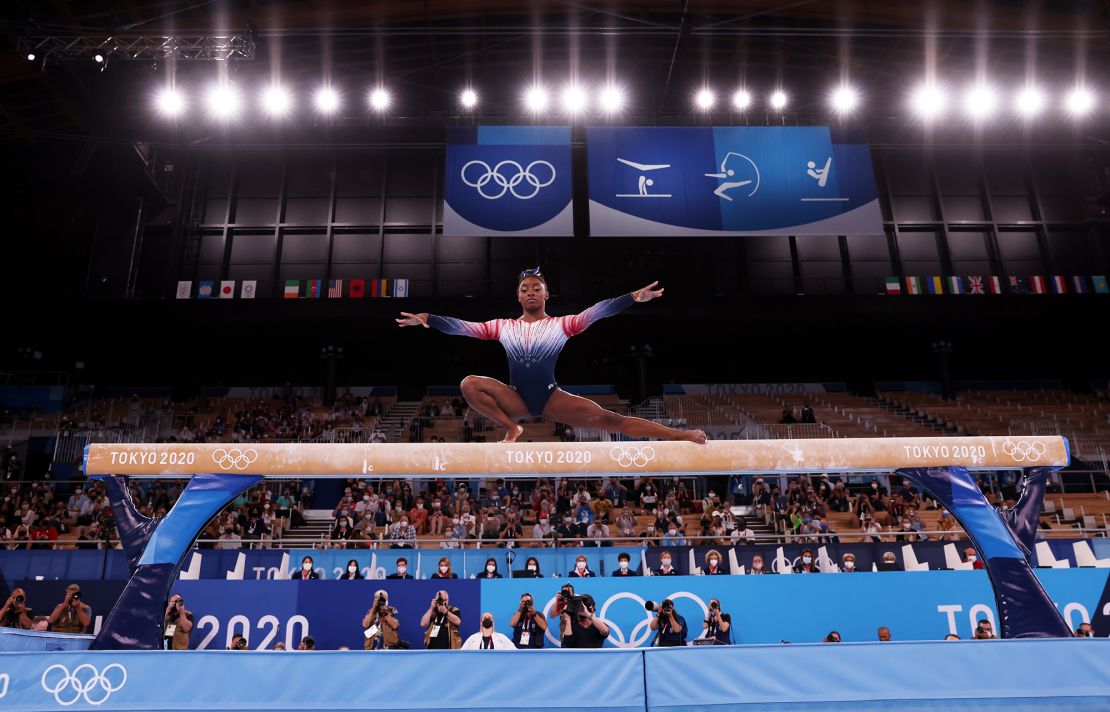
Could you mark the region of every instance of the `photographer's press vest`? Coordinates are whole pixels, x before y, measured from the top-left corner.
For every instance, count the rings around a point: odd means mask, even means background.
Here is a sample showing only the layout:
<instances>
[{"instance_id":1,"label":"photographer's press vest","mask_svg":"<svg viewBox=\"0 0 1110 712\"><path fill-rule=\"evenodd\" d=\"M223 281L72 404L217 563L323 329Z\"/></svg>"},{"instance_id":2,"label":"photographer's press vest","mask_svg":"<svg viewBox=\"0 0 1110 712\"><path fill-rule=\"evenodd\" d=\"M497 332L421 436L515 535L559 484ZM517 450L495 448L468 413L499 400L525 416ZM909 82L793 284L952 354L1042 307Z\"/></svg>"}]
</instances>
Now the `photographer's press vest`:
<instances>
[{"instance_id":1,"label":"photographer's press vest","mask_svg":"<svg viewBox=\"0 0 1110 712\"><path fill-rule=\"evenodd\" d=\"M436 613L432 617L428 627L425 632L424 637L424 644L427 649L431 640L431 631L438 625L446 627L449 641L448 649L457 650L461 648L460 634L457 627L449 622L446 614L442 615ZM457 608L448 608L452 612L457 616L459 615Z\"/></svg>"}]
</instances>

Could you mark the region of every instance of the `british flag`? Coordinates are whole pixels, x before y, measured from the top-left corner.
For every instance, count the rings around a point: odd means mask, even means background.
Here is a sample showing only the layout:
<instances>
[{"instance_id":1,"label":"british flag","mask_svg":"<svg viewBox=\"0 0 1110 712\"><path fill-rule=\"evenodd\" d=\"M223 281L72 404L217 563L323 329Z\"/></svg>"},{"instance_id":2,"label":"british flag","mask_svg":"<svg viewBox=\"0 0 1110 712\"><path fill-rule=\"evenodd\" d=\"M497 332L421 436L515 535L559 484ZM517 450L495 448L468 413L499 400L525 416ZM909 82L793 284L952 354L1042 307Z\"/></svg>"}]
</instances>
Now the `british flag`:
<instances>
[{"instance_id":1,"label":"british flag","mask_svg":"<svg viewBox=\"0 0 1110 712\"><path fill-rule=\"evenodd\" d=\"M985 288L982 276L967 276L968 286L968 294L985 294Z\"/></svg>"}]
</instances>

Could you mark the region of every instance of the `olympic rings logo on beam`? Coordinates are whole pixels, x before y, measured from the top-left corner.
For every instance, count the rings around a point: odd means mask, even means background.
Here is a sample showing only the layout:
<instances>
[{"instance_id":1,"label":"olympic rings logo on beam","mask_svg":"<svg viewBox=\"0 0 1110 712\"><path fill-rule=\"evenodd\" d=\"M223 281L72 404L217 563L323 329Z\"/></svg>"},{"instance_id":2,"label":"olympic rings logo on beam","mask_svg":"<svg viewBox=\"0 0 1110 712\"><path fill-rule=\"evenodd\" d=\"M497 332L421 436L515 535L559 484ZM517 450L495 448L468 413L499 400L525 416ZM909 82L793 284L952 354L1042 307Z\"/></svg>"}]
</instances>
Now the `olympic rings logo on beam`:
<instances>
[{"instance_id":1,"label":"olympic rings logo on beam","mask_svg":"<svg viewBox=\"0 0 1110 712\"><path fill-rule=\"evenodd\" d=\"M77 667L71 674L67 667L61 664L53 664L42 673L41 684L45 692L53 694L58 704L62 706L70 706L83 698L86 703L92 705L100 705L107 701L111 694L120 690L127 681L127 671L120 663L113 663L106 666L102 671L98 671L94 665L86 663ZM114 683L110 678L109 672L114 668L118 669L118 683ZM62 673L61 677L51 674L56 669ZM48 685L48 678L56 678L52 684Z\"/></svg>"},{"instance_id":2,"label":"olympic rings logo on beam","mask_svg":"<svg viewBox=\"0 0 1110 712\"><path fill-rule=\"evenodd\" d=\"M1046 447L1043 443L1039 442L1017 441L1019 442L1006 441L1003 446L1004 453L1008 455L1018 462L1028 461L1031 462L1037 462L1046 452Z\"/></svg>"},{"instance_id":3,"label":"olympic rings logo on beam","mask_svg":"<svg viewBox=\"0 0 1110 712\"><path fill-rule=\"evenodd\" d=\"M640 468L644 467L655 458L656 453L653 447L649 446L640 447L636 446L628 446L622 447L618 446L611 449L610 454L611 458L615 461L623 468L628 468L634 466Z\"/></svg>"},{"instance_id":4,"label":"olympic rings logo on beam","mask_svg":"<svg viewBox=\"0 0 1110 712\"><path fill-rule=\"evenodd\" d=\"M237 448L228 449L218 448L212 452L212 457L214 461L221 469L226 470L234 469L243 470L257 460L258 454L254 449L248 449L244 450Z\"/></svg>"},{"instance_id":5,"label":"olympic rings logo on beam","mask_svg":"<svg viewBox=\"0 0 1110 712\"><path fill-rule=\"evenodd\" d=\"M488 200L496 200L502 198L507 192L517 199L526 200L534 198L541 189L552 184L556 177L556 170L552 164L544 160L533 161L525 168L518 162L511 160L504 160L496 164L492 169L486 162L479 160L471 160L461 168L460 177L467 186L474 187L481 196ZM466 173L471 166L480 166L484 172L472 181ZM517 187L526 182L531 188L530 192L518 192ZM502 173L504 167L510 167L516 170L511 175ZM495 188L485 189L491 183L501 189L495 193ZM544 180L540 180L545 172L551 174ZM532 172L534 168L539 168L538 175Z\"/></svg>"}]
</instances>

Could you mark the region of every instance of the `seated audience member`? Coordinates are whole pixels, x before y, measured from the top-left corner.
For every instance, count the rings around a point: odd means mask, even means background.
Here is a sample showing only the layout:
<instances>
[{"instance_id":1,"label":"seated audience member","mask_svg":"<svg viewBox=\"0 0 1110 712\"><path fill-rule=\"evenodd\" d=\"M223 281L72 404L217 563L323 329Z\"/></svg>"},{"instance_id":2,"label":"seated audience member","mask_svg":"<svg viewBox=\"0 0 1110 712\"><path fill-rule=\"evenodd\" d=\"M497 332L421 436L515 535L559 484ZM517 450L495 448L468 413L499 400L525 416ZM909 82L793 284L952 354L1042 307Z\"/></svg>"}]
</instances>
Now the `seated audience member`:
<instances>
[{"instance_id":1,"label":"seated audience member","mask_svg":"<svg viewBox=\"0 0 1110 712\"><path fill-rule=\"evenodd\" d=\"M523 593L520 598L520 605L510 618L509 624L514 630L512 641L515 647L523 649L538 649L544 647L544 639L547 629L547 624L542 613L535 608L533 597L530 593Z\"/></svg>"},{"instance_id":2,"label":"seated audience member","mask_svg":"<svg viewBox=\"0 0 1110 712\"><path fill-rule=\"evenodd\" d=\"M348 561L346 571L338 578L341 580L360 580L364 579L363 575L360 572L357 560L352 559Z\"/></svg>"},{"instance_id":3,"label":"seated audience member","mask_svg":"<svg viewBox=\"0 0 1110 712\"><path fill-rule=\"evenodd\" d=\"M396 562L396 568L395 573L386 576L387 579L404 580L410 580L414 578L412 574L408 573L407 558L403 557L399 557Z\"/></svg>"},{"instance_id":4,"label":"seated audience member","mask_svg":"<svg viewBox=\"0 0 1110 712\"><path fill-rule=\"evenodd\" d=\"M586 600L582 612L573 619L565 610L560 614L562 638L562 648L601 648L610 631L608 625L600 618L594 615L596 604L589 595L584 595Z\"/></svg>"},{"instance_id":5,"label":"seated audience member","mask_svg":"<svg viewBox=\"0 0 1110 712\"><path fill-rule=\"evenodd\" d=\"M14 588L4 605L0 610L0 627L14 628L28 630L32 629L33 623L33 610L26 605L26 596L23 588Z\"/></svg>"},{"instance_id":6,"label":"seated audience member","mask_svg":"<svg viewBox=\"0 0 1110 712\"><path fill-rule=\"evenodd\" d=\"M960 537L958 526L955 520L947 510L941 510L938 528L942 533L938 538L942 541L958 541Z\"/></svg>"},{"instance_id":7,"label":"seated audience member","mask_svg":"<svg viewBox=\"0 0 1110 712\"><path fill-rule=\"evenodd\" d=\"M755 534L753 530L748 527L747 520L743 517L735 519L735 527L731 533L730 537L732 545L741 544L751 544L755 542Z\"/></svg>"},{"instance_id":8,"label":"seated audience member","mask_svg":"<svg viewBox=\"0 0 1110 712\"><path fill-rule=\"evenodd\" d=\"M534 556L530 556L526 559L524 568L514 574L515 577L522 578L542 578L542 574L540 570L538 559Z\"/></svg>"},{"instance_id":9,"label":"seated audience member","mask_svg":"<svg viewBox=\"0 0 1110 712\"><path fill-rule=\"evenodd\" d=\"M609 546L611 542L609 540L610 533L608 525L598 520L594 520L596 521L588 526L586 532L586 537L589 541L585 543L594 546Z\"/></svg>"},{"instance_id":10,"label":"seated audience member","mask_svg":"<svg viewBox=\"0 0 1110 712\"><path fill-rule=\"evenodd\" d=\"M630 555L625 552L621 552L618 556L618 567L612 574L612 576L624 577L625 576L637 576L641 575L631 565Z\"/></svg>"},{"instance_id":11,"label":"seated audience member","mask_svg":"<svg viewBox=\"0 0 1110 712\"><path fill-rule=\"evenodd\" d=\"M654 573L654 575L666 576L677 575L678 573L676 569L672 567L672 558L670 552L664 552L660 558L660 566Z\"/></svg>"},{"instance_id":12,"label":"seated audience member","mask_svg":"<svg viewBox=\"0 0 1110 712\"><path fill-rule=\"evenodd\" d=\"M555 531L550 522L548 512L541 512L537 518L536 523L533 528L532 538L538 541L534 546L551 546L551 540Z\"/></svg>"},{"instance_id":13,"label":"seated audience member","mask_svg":"<svg viewBox=\"0 0 1110 712\"><path fill-rule=\"evenodd\" d=\"M306 556L302 563L301 570L290 576L294 580L316 580L321 579L319 575L314 569L314 560L310 557Z\"/></svg>"},{"instance_id":14,"label":"seated audience member","mask_svg":"<svg viewBox=\"0 0 1110 712\"><path fill-rule=\"evenodd\" d=\"M479 632L474 633L464 642L461 649L466 650L511 650L517 647L508 637L494 630L494 620L491 613L487 612L482 614Z\"/></svg>"},{"instance_id":15,"label":"seated audience member","mask_svg":"<svg viewBox=\"0 0 1110 712\"><path fill-rule=\"evenodd\" d=\"M842 642L839 632L834 630L828 633L824 640L825 643L838 643Z\"/></svg>"},{"instance_id":16,"label":"seated audience member","mask_svg":"<svg viewBox=\"0 0 1110 712\"><path fill-rule=\"evenodd\" d=\"M705 561L706 565L702 572L706 575L722 575L728 573L726 567L722 564L721 555L716 549L710 549L705 556Z\"/></svg>"},{"instance_id":17,"label":"seated audience member","mask_svg":"<svg viewBox=\"0 0 1110 712\"><path fill-rule=\"evenodd\" d=\"M429 577L433 579L456 579L459 577L452 570L450 558L442 557L438 560L437 570Z\"/></svg>"},{"instance_id":18,"label":"seated audience member","mask_svg":"<svg viewBox=\"0 0 1110 712\"><path fill-rule=\"evenodd\" d=\"M191 632L194 626L194 615L185 608L183 599L180 595L175 593L170 596L166 609L164 617L163 635L164 649L171 650L189 650Z\"/></svg>"},{"instance_id":19,"label":"seated audience member","mask_svg":"<svg viewBox=\"0 0 1110 712\"><path fill-rule=\"evenodd\" d=\"M378 589L375 593L371 606L362 620L362 625L364 636L363 650L396 649L400 641L398 632L399 623L396 617L397 610L390 606L388 600L388 591Z\"/></svg>"},{"instance_id":20,"label":"seated audience member","mask_svg":"<svg viewBox=\"0 0 1110 712\"><path fill-rule=\"evenodd\" d=\"M794 573L818 573L819 571L812 552L809 548L802 551L800 559L793 565Z\"/></svg>"},{"instance_id":21,"label":"seated audience member","mask_svg":"<svg viewBox=\"0 0 1110 712\"><path fill-rule=\"evenodd\" d=\"M861 532L864 534L863 541L868 542L878 542L882 541L881 530L869 513L865 513L861 518Z\"/></svg>"},{"instance_id":22,"label":"seated audience member","mask_svg":"<svg viewBox=\"0 0 1110 712\"><path fill-rule=\"evenodd\" d=\"M880 626L877 631L877 637L879 641L884 642L890 642L892 638L890 629L886 626Z\"/></svg>"},{"instance_id":23,"label":"seated audience member","mask_svg":"<svg viewBox=\"0 0 1110 712\"><path fill-rule=\"evenodd\" d=\"M52 631L62 633L86 633L91 623L93 609L82 601L80 587L75 584L70 584L67 588L64 600L55 607L48 620Z\"/></svg>"},{"instance_id":24,"label":"seated audience member","mask_svg":"<svg viewBox=\"0 0 1110 712\"><path fill-rule=\"evenodd\" d=\"M484 571L475 578L484 579L499 579L503 576L498 572L497 562L493 557L489 557L486 562Z\"/></svg>"},{"instance_id":25,"label":"seated audience member","mask_svg":"<svg viewBox=\"0 0 1110 712\"><path fill-rule=\"evenodd\" d=\"M883 553L881 562L876 565L877 571L899 571L903 570L902 566L898 564L896 554L892 551L888 551Z\"/></svg>"},{"instance_id":26,"label":"seated audience member","mask_svg":"<svg viewBox=\"0 0 1110 712\"><path fill-rule=\"evenodd\" d=\"M857 572L856 565L856 558L854 554L850 552L848 552L842 555L842 563L841 568L844 573Z\"/></svg>"},{"instance_id":27,"label":"seated audience member","mask_svg":"<svg viewBox=\"0 0 1110 712\"><path fill-rule=\"evenodd\" d=\"M733 642L731 631L731 614L723 613L720 608L720 602L716 597L709 600L709 610L707 618L703 620L703 637L707 639L714 639L720 644L729 644Z\"/></svg>"},{"instance_id":28,"label":"seated audience member","mask_svg":"<svg viewBox=\"0 0 1110 712\"><path fill-rule=\"evenodd\" d=\"M677 612L671 599L665 599L653 610L655 614L648 627L658 633L652 643L652 647L676 647L685 645L688 633L687 624L683 617Z\"/></svg>"},{"instance_id":29,"label":"seated audience member","mask_svg":"<svg viewBox=\"0 0 1110 712\"><path fill-rule=\"evenodd\" d=\"M973 569L979 570L984 569L984 563L978 559L976 548L970 546L965 548L964 553L964 562L973 564Z\"/></svg>"},{"instance_id":30,"label":"seated audience member","mask_svg":"<svg viewBox=\"0 0 1110 712\"><path fill-rule=\"evenodd\" d=\"M571 577L577 577L581 578L594 576L593 572L589 570L587 557L584 555L577 555L574 568L568 575Z\"/></svg>"},{"instance_id":31,"label":"seated audience member","mask_svg":"<svg viewBox=\"0 0 1110 712\"><path fill-rule=\"evenodd\" d=\"M686 541L685 537L680 531L676 523L673 520L668 523L668 527L662 541L662 546L686 546Z\"/></svg>"},{"instance_id":32,"label":"seated audience member","mask_svg":"<svg viewBox=\"0 0 1110 712\"><path fill-rule=\"evenodd\" d=\"M424 641L426 649L459 649L461 645L459 630L461 622L461 611L456 607L450 606L448 592L442 589L436 595L420 620L420 627L425 629Z\"/></svg>"},{"instance_id":33,"label":"seated audience member","mask_svg":"<svg viewBox=\"0 0 1110 712\"><path fill-rule=\"evenodd\" d=\"M408 513L410 521L418 536L427 533L429 513L425 506L423 497L417 497L415 505Z\"/></svg>"},{"instance_id":34,"label":"seated audience member","mask_svg":"<svg viewBox=\"0 0 1110 712\"><path fill-rule=\"evenodd\" d=\"M753 556L750 568L748 573L757 575L774 573L768 570L767 569L764 564L764 560L762 556L757 554Z\"/></svg>"}]
</instances>

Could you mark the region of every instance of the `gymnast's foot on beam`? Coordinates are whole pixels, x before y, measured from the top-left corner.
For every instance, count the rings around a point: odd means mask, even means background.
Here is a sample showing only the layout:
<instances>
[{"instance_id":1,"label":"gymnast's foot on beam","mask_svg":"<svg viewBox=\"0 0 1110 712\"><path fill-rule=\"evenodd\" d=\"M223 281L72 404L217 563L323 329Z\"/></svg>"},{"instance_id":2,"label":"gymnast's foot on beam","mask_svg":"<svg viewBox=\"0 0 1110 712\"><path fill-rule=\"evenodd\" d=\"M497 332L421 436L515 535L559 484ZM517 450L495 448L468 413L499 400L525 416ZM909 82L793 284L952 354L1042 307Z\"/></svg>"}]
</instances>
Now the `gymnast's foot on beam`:
<instances>
[{"instance_id":1,"label":"gymnast's foot on beam","mask_svg":"<svg viewBox=\"0 0 1110 712\"><path fill-rule=\"evenodd\" d=\"M515 443L519 437L524 433L524 427L518 424L514 424L507 429L505 437L498 442L505 443Z\"/></svg>"}]
</instances>

